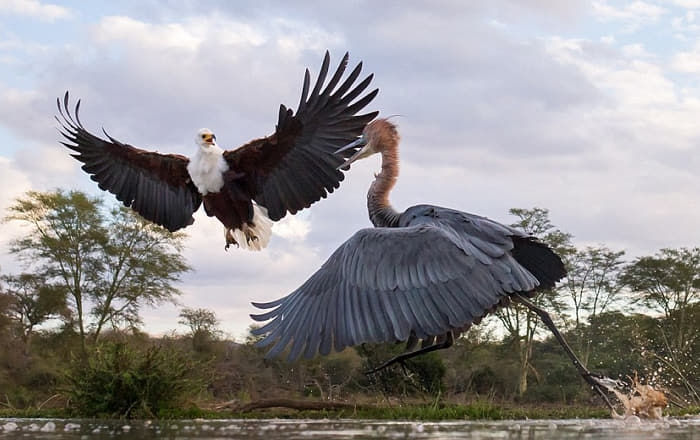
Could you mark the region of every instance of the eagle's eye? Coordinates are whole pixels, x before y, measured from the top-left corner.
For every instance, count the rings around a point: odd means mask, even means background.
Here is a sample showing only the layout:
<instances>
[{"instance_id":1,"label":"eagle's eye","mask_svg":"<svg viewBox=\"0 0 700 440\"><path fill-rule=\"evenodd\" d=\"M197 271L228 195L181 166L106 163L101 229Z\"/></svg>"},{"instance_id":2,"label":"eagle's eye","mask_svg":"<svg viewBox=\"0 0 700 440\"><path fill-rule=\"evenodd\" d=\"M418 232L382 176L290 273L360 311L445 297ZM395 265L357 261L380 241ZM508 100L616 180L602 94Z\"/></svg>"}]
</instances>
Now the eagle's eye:
<instances>
[{"instance_id":1,"label":"eagle's eye","mask_svg":"<svg viewBox=\"0 0 700 440\"><path fill-rule=\"evenodd\" d=\"M201 136L202 139L205 139L206 137L205 133L204 135L203 133Z\"/></svg>"}]
</instances>

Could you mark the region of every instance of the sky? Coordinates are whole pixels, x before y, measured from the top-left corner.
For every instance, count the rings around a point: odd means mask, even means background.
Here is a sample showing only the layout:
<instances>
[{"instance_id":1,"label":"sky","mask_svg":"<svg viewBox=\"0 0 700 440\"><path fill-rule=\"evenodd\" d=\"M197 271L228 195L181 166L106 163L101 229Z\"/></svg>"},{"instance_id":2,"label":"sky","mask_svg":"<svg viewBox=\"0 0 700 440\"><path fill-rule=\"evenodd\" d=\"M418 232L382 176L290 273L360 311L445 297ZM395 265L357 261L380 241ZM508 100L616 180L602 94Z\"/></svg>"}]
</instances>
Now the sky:
<instances>
[{"instance_id":1,"label":"sky","mask_svg":"<svg viewBox=\"0 0 700 440\"><path fill-rule=\"evenodd\" d=\"M576 246L601 245L626 252L629 259L668 247L697 246L700 241L700 0L495 0L487 2L441 1L202 1L180 0L82 1L0 0L0 209L3 213L13 200L28 190L80 189L112 201L112 196L100 191L58 142L55 99L67 90L82 100L81 118L85 126L97 134L103 126L115 138L138 147L188 155L194 152L194 135L202 127L213 129L222 148L233 148L274 131L279 103L294 108L298 102L305 68L317 74L324 52L330 50L333 65L349 50L351 64L361 61L381 93L366 109L396 115L401 137L401 177L390 198L398 211L423 202L459 209L511 224L510 208L546 207L555 226L573 235ZM269 247L260 253L233 249L225 253L221 224L199 212L188 232L185 255L194 270L183 277L178 304L143 309L144 329L156 335L178 329L177 316L182 306L214 310L228 336L241 338L250 324L251 301L270 301L293 291L323 263L333 250L359 229L370 226L366 210L366 191L380 163L377 156L355 164L338 191L306 210L275 225ZM9 241L24 231L18 224L4 223L0 229L0 273L16 273L23 268L7 251Z\"/></svg>"}]
</instances>

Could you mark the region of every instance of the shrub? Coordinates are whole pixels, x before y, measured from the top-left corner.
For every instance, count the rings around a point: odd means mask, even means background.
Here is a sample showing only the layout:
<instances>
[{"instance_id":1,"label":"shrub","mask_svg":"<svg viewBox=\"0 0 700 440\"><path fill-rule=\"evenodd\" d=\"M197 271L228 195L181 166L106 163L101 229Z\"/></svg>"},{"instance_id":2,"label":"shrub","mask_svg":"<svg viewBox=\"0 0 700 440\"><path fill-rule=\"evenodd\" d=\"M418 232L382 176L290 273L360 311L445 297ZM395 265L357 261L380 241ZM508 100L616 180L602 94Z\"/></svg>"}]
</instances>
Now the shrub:
<instances>
[{"instance_id":1,"label":"shrub","mask_svg":"<svg viewBox=\"0 0 700 440\"><path fill-rule=\"evenodd\" d=\"M370 386L379 386L386 394L405 395L427 392L436 396L444 391L443 381L446 371L443 361L437 353L430 352L397 364L359 380L361 385ZM394 356L403 353L405 344L363 344L354 348L363 360L363 371L372 370Z\"/></svg>"},{"instance_id":2,"label":"shrub","mask_svg":"<svg viewBox=\"0 0 700 440\"><path fill-rule=\"evenodd\" d=\"M142 350L132 348L123 343L108 342L99 346L85 359L75 359L68 374L68 393L72 408L81 416L138 417L157 417L161 412L174 409L183 403L184 396L196 394L204 387L205 381L201 379L204 365L186 357L181 353L161 346L155 346Z\"/></svg>"}]
</instances>

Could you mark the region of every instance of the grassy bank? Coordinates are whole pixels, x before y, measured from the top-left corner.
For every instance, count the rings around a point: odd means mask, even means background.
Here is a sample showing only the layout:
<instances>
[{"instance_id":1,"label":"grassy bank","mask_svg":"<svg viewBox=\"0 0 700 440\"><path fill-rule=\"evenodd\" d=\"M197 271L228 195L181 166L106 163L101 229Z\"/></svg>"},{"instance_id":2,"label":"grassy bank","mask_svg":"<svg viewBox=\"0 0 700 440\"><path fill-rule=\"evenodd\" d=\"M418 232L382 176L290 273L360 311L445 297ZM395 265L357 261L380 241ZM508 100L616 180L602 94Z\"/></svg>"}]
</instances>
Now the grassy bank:
<instances>
[{"instance_id":1,"label":"grassy bank","mask_svg":"<svg viewBox=\"0 0 700 440\"><path fill-rule=\"evenodd\" d=\"M295 418L306 419L366 419L389 420L423 420L428 421L451 420L493 420L516 419L557 419L580 418L603 418L610 417L609 412L601 408L510 408L481 405L434 407L417 406L373 408L361 407L351 410L307 410L301 411L282 409L261 410L246 412L207 410L193 408L167 412L159 416L164 419L272 419L276 418L289 419ZM11 418L73 418L81 416L65 410L45 410L28 409L24 410L0 410L0 417Z\"/></svg>"},{"instance_id":2,"label":"grassy bank","mask_svg":"<svg viewBox=\"0 0 700 440\"><path fill-rule=\"evenodd\" d=\"M194 407L171 411L159 415L163 419L270 419L274 418L335 419L417 420L431 421L450 420L564 419L583 418L610 418L610 412L604 407L565 406L561 407L523 406L503 406L486 403L475 403L467 405L407 405L388 407L359 406L353 409L331 410L309 410L301 411L279 408L242 412L226 410L207 410ZM73 418L81 416L64 409L31 409L19 410L1 409L0 417L33 418ZM700 408L664 410L664 415L680 416L688 414L700 414Z\"/></svg>"}]
</instances>

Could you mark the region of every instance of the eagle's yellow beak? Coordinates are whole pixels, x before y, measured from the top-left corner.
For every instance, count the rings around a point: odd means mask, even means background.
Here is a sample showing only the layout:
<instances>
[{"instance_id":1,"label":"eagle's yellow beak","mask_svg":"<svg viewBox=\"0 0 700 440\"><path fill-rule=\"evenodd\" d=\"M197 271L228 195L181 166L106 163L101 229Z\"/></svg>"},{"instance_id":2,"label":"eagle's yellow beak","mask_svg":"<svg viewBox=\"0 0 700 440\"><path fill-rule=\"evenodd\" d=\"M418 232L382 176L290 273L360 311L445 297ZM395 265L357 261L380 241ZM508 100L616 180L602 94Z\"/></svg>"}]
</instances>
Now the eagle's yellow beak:
<instances>
[{"instance_id":1,"label":"eagle's yellow beak","mask_svg":"<svg viewBox=\"0 0 700 440\"><path fill-rule=\"evenodd\" d=\"M202 139L207 143L212 143L216 140L216 136L215 135L210 133L207 133L202 135Z\"/></svg>"}]
</instances>

